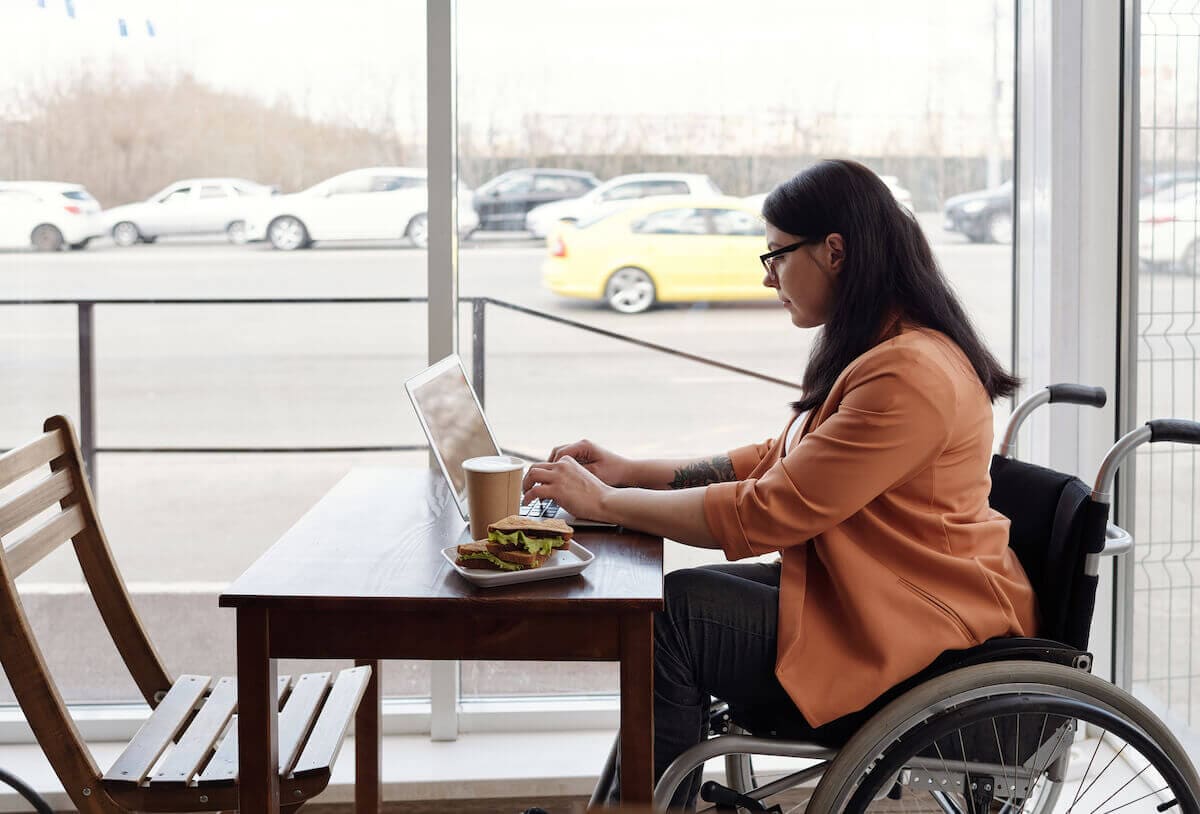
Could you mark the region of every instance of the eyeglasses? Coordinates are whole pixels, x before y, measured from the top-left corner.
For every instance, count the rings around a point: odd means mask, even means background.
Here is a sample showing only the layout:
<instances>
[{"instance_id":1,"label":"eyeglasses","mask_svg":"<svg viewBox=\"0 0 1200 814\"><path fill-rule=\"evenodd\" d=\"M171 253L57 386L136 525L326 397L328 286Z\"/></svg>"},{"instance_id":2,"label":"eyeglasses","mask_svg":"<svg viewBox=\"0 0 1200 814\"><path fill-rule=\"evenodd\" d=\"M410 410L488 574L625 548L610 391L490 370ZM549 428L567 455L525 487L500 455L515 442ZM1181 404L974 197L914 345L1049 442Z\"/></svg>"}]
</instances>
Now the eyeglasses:
<instances>
[{"instance_id":1,"label":"eyeglasses","mask_svg":"<svg viewBox=\"0 0 1200 814\"><path fill-rule=\"evenodd\" d=\"M761 255L760 259L766 272L770 275L776 275L775 265L778 258L785 254L793 251L811 242L810 240L805 239Z\"/></svg>"}]
</instances>

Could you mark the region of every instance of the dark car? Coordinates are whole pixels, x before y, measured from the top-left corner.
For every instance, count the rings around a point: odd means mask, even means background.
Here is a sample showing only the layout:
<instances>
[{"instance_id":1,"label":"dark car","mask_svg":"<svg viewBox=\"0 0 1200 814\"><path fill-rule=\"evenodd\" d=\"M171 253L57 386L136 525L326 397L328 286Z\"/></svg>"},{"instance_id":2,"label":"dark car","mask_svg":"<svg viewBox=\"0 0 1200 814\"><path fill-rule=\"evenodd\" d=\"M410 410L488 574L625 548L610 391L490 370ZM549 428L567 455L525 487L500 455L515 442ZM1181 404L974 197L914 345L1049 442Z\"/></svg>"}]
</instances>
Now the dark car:
<instances>
[{"instance_id":1,"label":"dark car","mask_svg":"<svg viewBox=\"0 0 1200 814\"><path fill-rule=\"evenodd\" d=\"M993 189L971 192L949 198L944 207L944 230L960 232L973 242L1012 243L1012 231L1013 185L1010 180Z\"/></svg>"},{"instance_id":2,"label":"dark car","mask_svg":"<svg viewBox=\"0 0 1200 814\"><path fill-rule=\"evenodd\" d=\"M525 230L525 215L532 209L546 203L581 196L598 185L600 181L590 172L554 169L527 168L506 172L480 185L474 192L474 205L480 221L479 230Z\"/></svg>"}]
</instances>

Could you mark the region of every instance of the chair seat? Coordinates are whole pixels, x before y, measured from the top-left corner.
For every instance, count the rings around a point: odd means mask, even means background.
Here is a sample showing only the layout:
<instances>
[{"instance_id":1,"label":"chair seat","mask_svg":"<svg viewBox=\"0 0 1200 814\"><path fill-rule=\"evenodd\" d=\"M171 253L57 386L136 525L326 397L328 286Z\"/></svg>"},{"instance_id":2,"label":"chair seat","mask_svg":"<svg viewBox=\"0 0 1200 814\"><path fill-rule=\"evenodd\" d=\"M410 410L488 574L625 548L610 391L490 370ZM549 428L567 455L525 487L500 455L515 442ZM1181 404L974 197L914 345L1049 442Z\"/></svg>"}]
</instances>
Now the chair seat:
<instances>
[{"instance_id":1,"label":"chair seat","mask_svg":"<svg viewBox=\"0 0 1200 814\"><path fill-rule=\"evenodd\" d=\"M136 810L175 811L237 807L237 743L236 680L230 676L214 680L207 676L185 675L179 677L123 752L101 779L106 792L119 804ZM300 675L293 683L288 676L279 677L278 747L282 800L288 803L303 802L324 789L354 712L370 678L370 666L347 668L334 676L326 672Z\"/></svg>"}]
</instances>

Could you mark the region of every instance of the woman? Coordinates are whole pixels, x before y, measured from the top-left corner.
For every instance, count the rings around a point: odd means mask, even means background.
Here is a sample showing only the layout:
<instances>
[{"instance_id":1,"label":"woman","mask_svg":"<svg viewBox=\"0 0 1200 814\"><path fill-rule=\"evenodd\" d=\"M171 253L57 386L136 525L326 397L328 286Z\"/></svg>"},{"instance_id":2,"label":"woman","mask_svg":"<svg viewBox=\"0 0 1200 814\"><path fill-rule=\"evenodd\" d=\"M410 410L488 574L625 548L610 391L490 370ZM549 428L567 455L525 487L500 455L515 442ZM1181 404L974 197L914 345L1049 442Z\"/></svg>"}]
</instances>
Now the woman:
<instances>
[{"instance_id":1,"label":"woman","mask_svg":"<svg viewBox=\"0 0 1200 814\"><path fill-rule=\"evenodd\" d=\"M525 477L526 498L552 498L577 515L607 520L698 547L722 549L729 561L779 552L779 562L719 565L673 572L665 579L665 608L655 623L655 775L704 736L710 695L729 701L736 720L757 734L836 739L857 722L853 714L948 650L967 648L993 637L1036 634L1033 588L1007 544L1008 521L988 506L990 453L993 441L991 401L1013 394L1019 384L985 348L941 272L919 227L875 174L858 163L838 160L819 163L774 189L763 203L767 245L764 285L774 288L796 327L824 327L812 351L792 419L778 438L694 461L628 460L585 440L557 448ZM692 803L699 777L675 797L677 806Z\"/></svg>"}]
</instances>

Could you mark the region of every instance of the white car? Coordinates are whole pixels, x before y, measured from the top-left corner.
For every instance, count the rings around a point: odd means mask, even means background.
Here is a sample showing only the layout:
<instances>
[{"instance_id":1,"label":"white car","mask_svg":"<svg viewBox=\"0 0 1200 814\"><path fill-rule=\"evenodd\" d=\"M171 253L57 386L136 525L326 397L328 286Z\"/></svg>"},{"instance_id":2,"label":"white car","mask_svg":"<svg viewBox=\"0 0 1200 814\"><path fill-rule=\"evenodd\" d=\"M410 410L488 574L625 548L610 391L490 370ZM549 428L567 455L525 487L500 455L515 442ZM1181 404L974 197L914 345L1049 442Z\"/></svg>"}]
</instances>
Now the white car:
<instances>
[{"instance_id":1,"label":"white car","mask_svg":"<svg viewBox=\"0 0 1200 814\"><path fill-rule=\"evenodd\" d=\"M619 176L603 183L580 197L557 201L533 208L526 216L525 227L535 237L544 239L559 221L575 222L592 217L605 210L619 208L639 199L661 195L691 195L716 196L722 193L708 175L683 173L639 173Z\"/></svg>"},{"instance_id":2,"label":"white car","mask_svg":"<svg viewBox=\"0 0 1200 814\"><path fill-rule=\"evenodd\" d=\"M879 176L891 192L898 203L910 213L914 212L911 192L905 188L901 186L897 176L884 175ZM743 199L750 205L760 210L768 193L760 193L748 196Z\"/></svg>"},{"instance_id":3,"label":"white car","mask_svg":"<svg viewBox=\"0 0 1200 814\"><path fill-rule=\"evenodd\" d=\"M247 219L246 234L250 241L268 240L275 249L287 251L309 247L316 241L336 240L408 238L415 247L423 248L428 245L428 206L427 173L423 168L378 167L353 170L323 181L304 191L269 198ZM459 235L467 235L479 224L471 192L460 184L458 195Z\"/></svg>"},{"instance_id":4,"label":"white car","mask_svg":"<svg viewBox=\"0 0 1200 814\"><path fill-rule=\"evenodd\" d=\"M98 215L101 207L82 185L53 182L0 182L0 248L32 248L42 251L56 251L66 246L72 249L83 249L92 238L104 233Z\"/></svg>"},{"instance_id":5,"label":"white car","mask_svg":"<svg viewBox=\"0 0 1200 814\"><path fill-rule=\"evenodd\" d=\"M1139 260L1147 268L1200 274L1197 264L1200 257L1200 229L1197 224L1200 213L1200 184L1192 182L1178 184L1140 199L1138 205L1139 229Z\"/></svg>"},{"instance_id":6,"label":"white car","mask_svg":"<svg viewBox=\"0 0 1200 814\"><path fill-rule=\"evenodd\" d=\"M144 201L118 206L104 211L101 216L106 231L118 246L129 247L139 242L152 243L160 237L209 234L224 234L234 243L245 243L245 221L249 201L270 196L276 192L275 188L238 178L199 178L177 181Z\"/></svg>"},{"instance_id":7,"label":"white car","mask_svg":"<svg viewBox=\"0 0 1200 814\"><path fill-rule=\"evenodd\" d=\"M899 203L911 213L914 212L912 195L910 191L902 186L897 176L891 175L879 175L880 178L890 190L897 201Z\"/></svg>"}]
</instances>

